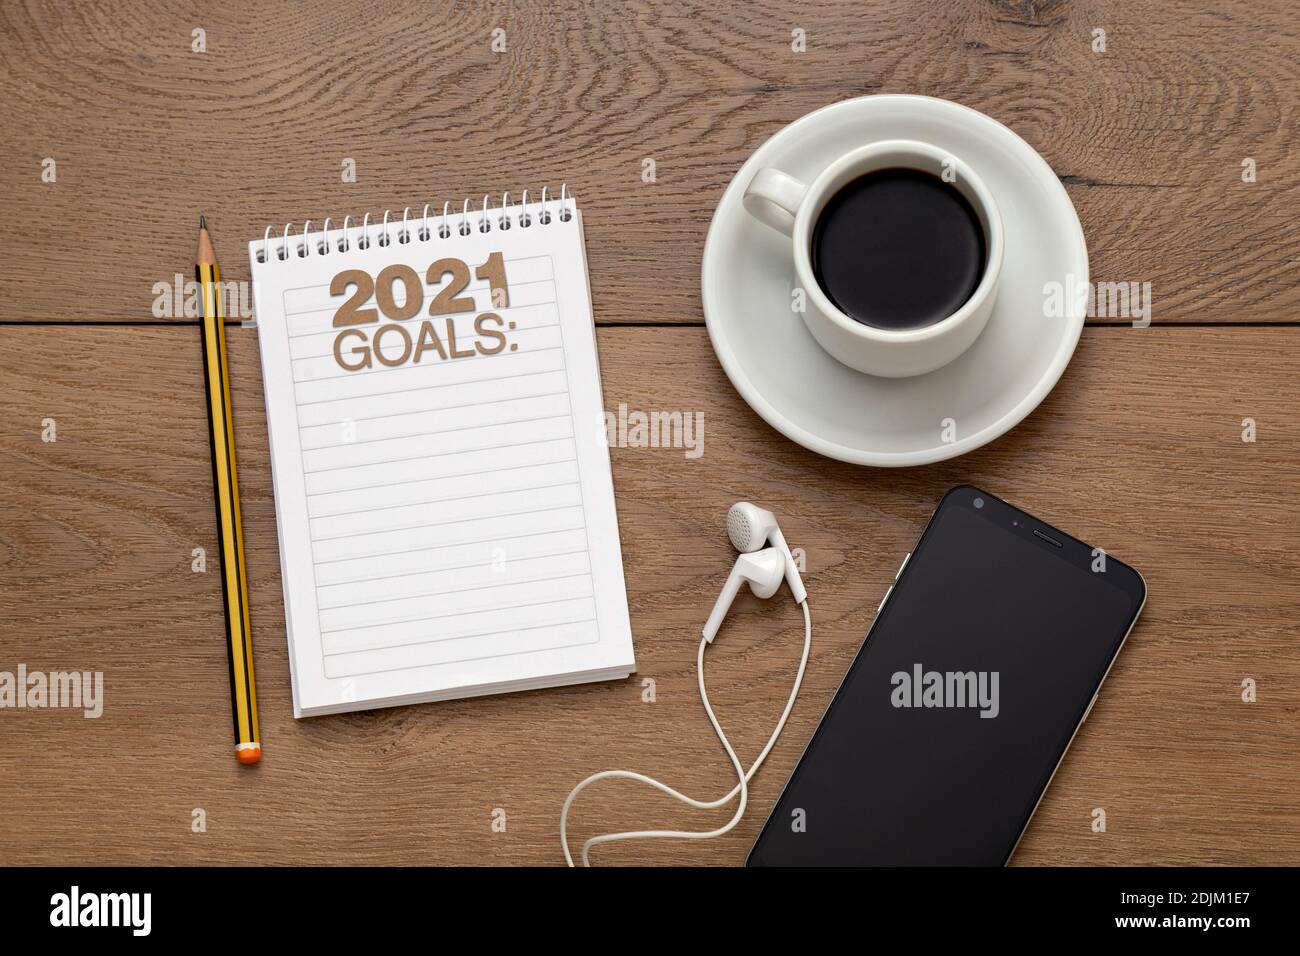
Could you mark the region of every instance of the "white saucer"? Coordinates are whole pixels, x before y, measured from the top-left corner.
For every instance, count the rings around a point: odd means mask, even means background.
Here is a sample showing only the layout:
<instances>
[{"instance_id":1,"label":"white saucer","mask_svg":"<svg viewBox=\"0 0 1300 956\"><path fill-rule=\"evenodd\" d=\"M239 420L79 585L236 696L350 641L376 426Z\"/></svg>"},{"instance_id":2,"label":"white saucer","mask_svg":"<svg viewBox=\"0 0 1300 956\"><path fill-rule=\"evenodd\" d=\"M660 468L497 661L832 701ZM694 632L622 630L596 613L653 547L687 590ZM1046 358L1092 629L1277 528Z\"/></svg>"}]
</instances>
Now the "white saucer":
<instances>
[{"instance_id":1,"label":"white saucer","mask_svg":"<svg viewBox=\"0 0 1300 956\"><path fill-rule=\"evenodd\" d=\"M1073 353L1083 326L1083 313L1057 319L1044 317L1044 283L1088 282L1088 256L1082 228L1067 193L1047 163L1010 129L977 111L943 100L911 95L879 95L829 105L778 131L751 156L726 188L707 235L702 268L703 306L711 342L728 377L747 403L773 427L808 449L845 462L878 466L917 466L961 455L994 440L1025 418L1055 385ZM772 165L807 183L847 150L879 139L920 139L948 149L974 168L994 194L1004 220L1006 241L1003 275L995 309L976 343L954 362L931 373L910 378L879 378L849 369L822 350L790 305L795 279L789 239L758 223L742 207L742 193L757 169ZM956 440L944 441L944 423L952 421Z\"/></svg>"}]
</instances>

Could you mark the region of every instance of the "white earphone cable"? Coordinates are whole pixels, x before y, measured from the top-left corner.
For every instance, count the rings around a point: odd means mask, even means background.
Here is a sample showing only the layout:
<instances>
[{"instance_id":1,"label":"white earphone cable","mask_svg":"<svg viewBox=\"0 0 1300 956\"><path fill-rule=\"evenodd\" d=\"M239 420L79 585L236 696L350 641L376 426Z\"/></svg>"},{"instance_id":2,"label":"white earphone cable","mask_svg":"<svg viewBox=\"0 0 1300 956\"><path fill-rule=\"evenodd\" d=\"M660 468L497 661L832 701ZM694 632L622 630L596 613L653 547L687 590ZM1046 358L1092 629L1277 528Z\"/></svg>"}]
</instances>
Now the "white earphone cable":
<instances>
[{"instance_id":1,"label":"white earphone cable","mask_svg":"<svg viewBox=\"0 0 1300 956\"><path fill-rule=\"evenodd\" d=\"M622 770L602 771L585 778L570 791L563 804L560 825L560 835L566 862L571 867L575 866L567 841L567 817L574 798L588 786L600 780L617 778L635 780L649 785L697 809L714 809L725 805L740 795L736 811L728 822L713 830L703 831L653 830L619 832L594 836L583 842L581 857L583 866L590 866L589 851L595 845L635 839L709 839L724 835L734 828L743 817L748 801L748 783L773 748L794 706L806 668L811 645L811 620L809 607L806 599L801 603L805 622L805 636L801 658L791 692L774 730L763 749L748 771L744 771L738 757L718 722L707 695L704 678L704 653L707 641L701 638L697 656L697 671L700 696L708 718L738 776L738 783L729 793L713 801L696 800L653 778L639 773Z\"/></svg>"}]
</instances>

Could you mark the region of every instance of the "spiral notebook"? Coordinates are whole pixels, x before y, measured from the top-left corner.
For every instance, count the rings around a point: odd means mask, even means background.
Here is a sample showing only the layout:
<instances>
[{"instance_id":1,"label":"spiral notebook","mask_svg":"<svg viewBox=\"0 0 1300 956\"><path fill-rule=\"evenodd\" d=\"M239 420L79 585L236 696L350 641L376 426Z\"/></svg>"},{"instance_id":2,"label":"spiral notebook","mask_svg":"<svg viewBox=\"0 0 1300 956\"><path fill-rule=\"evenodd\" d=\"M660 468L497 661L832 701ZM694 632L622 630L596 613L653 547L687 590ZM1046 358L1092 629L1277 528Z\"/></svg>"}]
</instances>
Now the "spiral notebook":
<instances>
[{"instance_id":1,"label":"spiral notebook","mask_svg":"<svg viewBox=\"0 0 1300 956\"><path fill-rule=\"evenodd\" d=\"M635 669L609 460L580 211L564 191L559 198L531 197L394 215L270 231L249 244L269 434L295 713L298 717L624 677Z\"/></svg>"}]
</instances>

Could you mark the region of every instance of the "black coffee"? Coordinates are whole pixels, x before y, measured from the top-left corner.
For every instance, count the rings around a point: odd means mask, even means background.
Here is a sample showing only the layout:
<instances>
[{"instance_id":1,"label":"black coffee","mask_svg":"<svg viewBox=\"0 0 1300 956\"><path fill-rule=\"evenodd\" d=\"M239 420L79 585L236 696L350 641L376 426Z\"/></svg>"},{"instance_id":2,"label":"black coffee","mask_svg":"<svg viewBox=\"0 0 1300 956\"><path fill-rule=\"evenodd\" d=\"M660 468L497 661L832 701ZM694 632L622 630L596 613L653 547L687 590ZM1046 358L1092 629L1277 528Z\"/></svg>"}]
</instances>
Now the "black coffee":
<instances>
[{"instance_id":1,"label":"black coffee","mask_svg":"<svg viewBox=\"0 0 1300 956\"><path fill-rule=\"evenodd\" d=\"M987 256L983 229L972 205L954 186L929 173L905 168L888 168L867 174L841 187L824 208L813 230L811 254L814 273L822 290L839 309L858 322L883 329L898 330L913 329L937 323L957 311L969 299L981 280Z\"/></svg>"}]
</instances>

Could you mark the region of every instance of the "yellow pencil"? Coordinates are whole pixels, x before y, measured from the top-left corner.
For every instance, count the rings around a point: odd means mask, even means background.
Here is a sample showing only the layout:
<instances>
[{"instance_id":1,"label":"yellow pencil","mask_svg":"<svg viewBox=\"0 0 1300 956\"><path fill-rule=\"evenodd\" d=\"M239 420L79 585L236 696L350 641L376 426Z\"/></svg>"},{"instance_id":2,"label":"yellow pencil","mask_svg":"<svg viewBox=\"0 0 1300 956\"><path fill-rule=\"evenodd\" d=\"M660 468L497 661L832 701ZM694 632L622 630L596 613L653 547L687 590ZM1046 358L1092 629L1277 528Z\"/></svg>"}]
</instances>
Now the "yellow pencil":
<instances>
[{"instance_id":1,"label":"yellow pencil","mask_svg":"<svg viewBox=\"0 0 1300 956\"><path fill-rule=\"evenodd\" d=\"M260 761L261 751L255 691L250 623L229 382L221 300L219 270L205 219L201 214L196 269L202 300L202 345L209 421L215 497L230 670L232 708L237 758L241 764L252 765Z\"/></svg>"}]
</instances>

